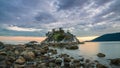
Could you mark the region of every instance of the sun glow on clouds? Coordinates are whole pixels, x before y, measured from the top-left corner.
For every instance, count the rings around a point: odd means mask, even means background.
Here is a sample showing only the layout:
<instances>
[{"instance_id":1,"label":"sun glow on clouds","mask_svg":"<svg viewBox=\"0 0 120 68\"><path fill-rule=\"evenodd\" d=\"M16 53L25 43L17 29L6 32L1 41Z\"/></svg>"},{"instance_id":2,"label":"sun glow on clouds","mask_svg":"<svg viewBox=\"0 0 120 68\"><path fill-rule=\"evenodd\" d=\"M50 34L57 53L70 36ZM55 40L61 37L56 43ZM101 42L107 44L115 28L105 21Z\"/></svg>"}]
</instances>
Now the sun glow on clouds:
<instances>
[{"instance_id":1,"label":"sun glow on clouds","mask_svg":"<svg viewBox=\"0 0 120 68\"><path fill-rule=\"evenodd\" d=\"M30 32L36 35L37 34L33 31L40 31L41 36L50 30L54 28L58 28L61 27L66 30L71 30L69 31L77 36L98 36L106 33L113 32L119 32L120 30L119 26L120 16L120 7L119 9L120 4L120 0L18 0L20 1L14 0L9 0L11 1L4 0L0 0L0 31L2 35L7 34L9 35L8 32L3 30L4 28L8 30L13 34L11 35L17 35L21 33L22 33L26 36L25 32L26 33L30 34L28 33ZM10 25L17 25L15 26L9 26L1 27L5 24ZM16 34L17 33L12 33L12 31L20 31ZM21 32L24 31L25 33ZM28 27L30 28L27 28Z\"/></svg>"},{"instance_id":2,"label":"sun glow on clouds","mask_svg":"<svg viewBox=\"0 0 120 68\"><path fill-rule=\"evenodd\" d=\"M29 28L25 28L16 26L8 26L7 28L8 30L19 31L25 31L32 32L37 31L41 31L42 29Z\"/></svg>"},{"instance_id":3,"label":"sun glow on clouds","mask_svg":"<svg viewBox=\"0 0 120 68\"><path fill-rule=\"evenodd\" d=\"M87 37L76 37L81 41L89 41L94 39L98 37L99 36L89 36Z\"/></svg>"}]
</instances>

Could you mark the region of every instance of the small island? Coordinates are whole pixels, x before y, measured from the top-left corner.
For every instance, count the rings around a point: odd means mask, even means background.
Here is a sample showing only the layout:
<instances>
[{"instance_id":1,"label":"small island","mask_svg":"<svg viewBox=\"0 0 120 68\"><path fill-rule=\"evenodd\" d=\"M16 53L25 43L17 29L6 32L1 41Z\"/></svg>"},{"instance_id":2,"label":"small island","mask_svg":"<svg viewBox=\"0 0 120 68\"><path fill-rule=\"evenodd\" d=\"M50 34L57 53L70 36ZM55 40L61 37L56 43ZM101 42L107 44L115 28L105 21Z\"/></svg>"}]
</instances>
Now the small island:
<instances>
[{"instance_id":1,"label":"small island","mask_svg":"<svg viewBox=\"0 0 120 68\"><path fill-rule=\"evenodd\" d=\"M60 45L58 44L63 45L67 45L72 44L70 45L79 44L81 43L76 37L76 36L69 32L69 31L68 29L66 33L65 30L64 30L61 28L58 29L52 29L52 31L47 33L46 34L47 38L43 41L42 40L42 44L53 45Z\"/></svg>"}]
</instances>

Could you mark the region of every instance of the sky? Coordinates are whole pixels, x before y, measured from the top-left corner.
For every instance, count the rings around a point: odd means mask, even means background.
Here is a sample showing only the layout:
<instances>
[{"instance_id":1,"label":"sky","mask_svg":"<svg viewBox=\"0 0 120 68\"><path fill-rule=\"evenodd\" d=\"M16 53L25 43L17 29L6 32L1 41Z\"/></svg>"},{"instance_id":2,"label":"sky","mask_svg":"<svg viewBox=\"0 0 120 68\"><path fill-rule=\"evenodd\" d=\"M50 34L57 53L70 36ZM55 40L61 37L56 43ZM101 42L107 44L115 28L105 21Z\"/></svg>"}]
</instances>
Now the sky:
<instances>
[{"instance_id":1,"label":"sky","mask_svg":"<svg viewBox=\"0 0 120 68\"><path fill-rule=\"evenodd\" d=\"M120 0L0 0L0 36L45 36L45 32L46 33L52 29L61 27L66 30L68 30L72 33L77 36L97 36L102 35L108 33L120 32Z\"/></svg>"}]
</instances>

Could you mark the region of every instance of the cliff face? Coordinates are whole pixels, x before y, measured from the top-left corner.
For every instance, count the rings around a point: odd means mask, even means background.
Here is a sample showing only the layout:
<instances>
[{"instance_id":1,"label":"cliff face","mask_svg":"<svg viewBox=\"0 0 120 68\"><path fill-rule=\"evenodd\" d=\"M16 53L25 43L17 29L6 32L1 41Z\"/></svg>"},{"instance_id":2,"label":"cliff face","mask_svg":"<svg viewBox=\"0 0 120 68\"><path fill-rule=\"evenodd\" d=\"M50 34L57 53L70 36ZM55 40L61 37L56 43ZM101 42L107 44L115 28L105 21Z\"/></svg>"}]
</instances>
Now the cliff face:
<instances>
[{"instance_id":1,"label":"cliff face","mask_svg":"<svg viewBox=\"0 0 120 68\"><path fill-rule=\"evenodd\" d=\"M110 34L105 34L99 37L92 40L93 41L120 41L120 33L112 33Z\"/></svg>"},{"instance_id":2,"label":"cliff face","mask_svg":"<svg viewBox=\"0 0 120 68\"><path fill-rule=\"evenodd\" d=\"M74 42L75 43L79 43L79 40L72 34L68 31L66 33L62 28L58 28L60 29L58 30L53 29L52 32L50 32L46 33L47 38L42 42L44 43L70 43Z\"/></svg>"}]
</instances>

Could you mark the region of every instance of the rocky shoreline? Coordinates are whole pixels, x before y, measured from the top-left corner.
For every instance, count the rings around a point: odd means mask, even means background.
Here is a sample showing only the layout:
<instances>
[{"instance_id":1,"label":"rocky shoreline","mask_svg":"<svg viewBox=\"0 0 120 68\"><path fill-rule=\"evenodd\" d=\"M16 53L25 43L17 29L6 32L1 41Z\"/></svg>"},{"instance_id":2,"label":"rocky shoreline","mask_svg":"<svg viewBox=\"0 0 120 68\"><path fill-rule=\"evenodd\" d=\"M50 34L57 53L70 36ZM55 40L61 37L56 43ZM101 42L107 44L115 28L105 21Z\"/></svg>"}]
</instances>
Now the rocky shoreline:
<instances>
[{"instance_id":1,"label":"rocky shoreline","mask_svg":"<svg viewBox=\"0 0 120 68\"><path fill-rule=\"evenodd\" d=\"M70 55L64 53L58 54L57 55L58 51L55 49L53 49L49 47L51 46L38 44L32 43L31 45L31 41L28 46L28 44L16 45L5 44L1 42L0 43L0 68L110 68L105 65L101 64L99 61L95 60L85 59L84 57L77 59L73 57ZM110 59L110 65L118 65L116 66L120 65L120 59L118 58L116 59ZM101 53L100 53L96 56L101 57L105 57L105 55Z\"/></svg>"}]
</instances>

